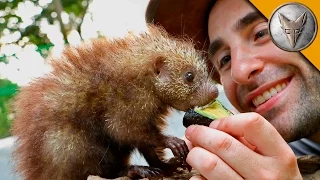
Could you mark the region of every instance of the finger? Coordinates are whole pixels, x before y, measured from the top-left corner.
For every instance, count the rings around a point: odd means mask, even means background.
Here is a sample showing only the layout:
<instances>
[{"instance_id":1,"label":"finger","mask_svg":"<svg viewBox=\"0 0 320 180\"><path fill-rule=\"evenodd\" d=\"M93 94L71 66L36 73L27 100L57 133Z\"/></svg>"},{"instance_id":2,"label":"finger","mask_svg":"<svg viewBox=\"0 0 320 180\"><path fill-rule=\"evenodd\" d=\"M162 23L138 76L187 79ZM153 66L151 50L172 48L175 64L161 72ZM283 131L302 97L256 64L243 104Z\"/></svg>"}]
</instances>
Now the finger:
<instances>
[{"instance_id":1,"label":"finger","mask_svg":"<svg viewBox=\"0 0 320 180\"><path fill-rule=\"evenodd\" d=\"M251 174L258 168L264 166L262 164L270 161L263 156L253 151L233 137L226 133L222 131L203 126L196 125L194 126L190 126L191 130L187 128L186 137L192 142L194 146L199 146L207 150L216 155L220 158L233 169L242 176L246 177ZM193 148L189 153L193 150Z\"/></svg>"},{"instance_id":2,"label":"finger","mask_svg":"<svg viewBox=\"0 0 320 180\"><path fill-rule=\"evenodd\" d=\"M247 140L243 137L238 137L234 136L236 139L246 146L253 151L257 150L256 149L256 146L253 145L247 142ZM212 125L208 127L214 127L215 126L212 122ZM214 123L217 124L218 124L218 122ZM216 120L214 121L218 121L220 120ZM190 140L189 142L191 143ZM215 128L216 130L216 127Z\"/></svg>"},{"instance_id":3,"label":"finger","mask_svg":"<svg viewBox=\"0 0 320 180\"><path fill-rule=\"evenodd\" d=\"M240 137L244 137L247 142L252 145L256 147L255 151L267 156L281 156L285 153L288 153L287 143L284 140L274 127L266 120L260 115L256 113L243 113L239 114L220 119L219 121L213 121L210 125L210 127L223 131L233 136Z\"/></svg>"},{"instance_id":4,"label":"finger","mask_svg":"<svg viewBox=\"0 0 320 180\"><path fill-rule=\"evenodd\" d=\"M187 157L187 162L203 176L207 179L232 179L236 180L238 179L242 179L242 177L238 174L229 166L222 160L216 155L202 148L198 147L194 147L189 153Z\"/></svg>"}]
</instances>

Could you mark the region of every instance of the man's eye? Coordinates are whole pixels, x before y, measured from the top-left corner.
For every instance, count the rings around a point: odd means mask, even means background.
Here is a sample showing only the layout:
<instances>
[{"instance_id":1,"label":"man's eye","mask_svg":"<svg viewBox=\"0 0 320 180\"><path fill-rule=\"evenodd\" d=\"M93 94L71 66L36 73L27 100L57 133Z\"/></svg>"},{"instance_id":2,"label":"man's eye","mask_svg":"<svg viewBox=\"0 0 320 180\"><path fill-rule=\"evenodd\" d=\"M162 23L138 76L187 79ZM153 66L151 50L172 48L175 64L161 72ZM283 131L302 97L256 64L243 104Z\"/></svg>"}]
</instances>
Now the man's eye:
<instances>
[{"instance_id":1,"label":"man's eye","mask_svg":"<svg viewBox=\"0 0 320 180\"><path fill-rule=\"evenodd\" d=\"M263 29L265 30L262 30L256 33L254 37L255 42L256 40L265 36L268 35L268 29Z\"/></svg>"},{"instance_id":2,"label":"man's eye","mask_svg":"<svg viewBox=\"0 0 320 180\"><path fill-rule=\"evenodd\" d=\"M221 69L225 67L231 60L231 56L229 55L223 57L222 58L219 62L219 69Z\"/></svg>"}]
</instances>

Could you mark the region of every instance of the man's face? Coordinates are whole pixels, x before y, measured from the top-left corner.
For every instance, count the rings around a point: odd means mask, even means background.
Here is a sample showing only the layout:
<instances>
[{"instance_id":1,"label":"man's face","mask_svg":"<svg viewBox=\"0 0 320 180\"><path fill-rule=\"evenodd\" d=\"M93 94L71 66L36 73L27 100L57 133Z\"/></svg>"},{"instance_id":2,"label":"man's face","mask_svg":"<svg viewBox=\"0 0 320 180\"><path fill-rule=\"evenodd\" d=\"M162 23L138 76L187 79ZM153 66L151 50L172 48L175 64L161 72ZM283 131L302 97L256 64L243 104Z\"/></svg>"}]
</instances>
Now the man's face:
<instances>
[{"instance_id":1,"label":"man's face","mask_svg":"<svg viewBox=\"0 0 320 180\"><path fill-rule=\"evenodd\" d=\"M272 123L279 132L288 142L303 137L307 137L320 131L320 73L314 66L299 53L286 52L274 45L268 33L268 24L266 19L246 0L218 0L210 12L208 28L210 43L209 51L211 55L211 61L218 71L221 77L221 82L224 87L225 93L232 104L241 112L247 112L251 111L259 113Z\"/></svg>"}]
</instances>

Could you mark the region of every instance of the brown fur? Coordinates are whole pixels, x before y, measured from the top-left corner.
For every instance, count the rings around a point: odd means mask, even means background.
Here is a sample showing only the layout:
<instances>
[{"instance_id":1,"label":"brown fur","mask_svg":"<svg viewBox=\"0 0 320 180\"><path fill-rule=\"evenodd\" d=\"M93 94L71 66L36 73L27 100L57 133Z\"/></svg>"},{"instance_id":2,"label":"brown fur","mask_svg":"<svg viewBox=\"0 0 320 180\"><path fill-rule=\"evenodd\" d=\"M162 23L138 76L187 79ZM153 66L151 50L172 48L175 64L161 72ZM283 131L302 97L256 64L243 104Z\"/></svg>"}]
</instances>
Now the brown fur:
<instances>
[{"instance_id":1,"label":"brown fur","mask_svg":"<svg viewBox=\"0 0 320 180\"><path fill-rule=\"evenodd\" d=\"M165 124L164 119L170 106L184 111L192 107L208 103L217 96L217 90L209 80L205 63L199 53L195 51L191 42L182 41L171 38L162 30L155 27L150 27L150 33L144 33L137 37L128 37L123 39L109 40L102 38L85 43L78 47L68 47L61 58L51 59L53 71L45 76L35 80L27 86L22 88L15 101L15 118L12 131L17 138L17 148L14 154L17 170L25 180L44 179L85 179L89 175L97 175L108 178L114 178L120 176L122 171L127 168L130 154L134 148L138 148L145 156L150 165L158 165L152 162L152 158L148 158L157 147L166 147L167 137L160 132ZM191 70L196 75L193 83L185 83L184 73Z\"/></svg>"}]
</instances>

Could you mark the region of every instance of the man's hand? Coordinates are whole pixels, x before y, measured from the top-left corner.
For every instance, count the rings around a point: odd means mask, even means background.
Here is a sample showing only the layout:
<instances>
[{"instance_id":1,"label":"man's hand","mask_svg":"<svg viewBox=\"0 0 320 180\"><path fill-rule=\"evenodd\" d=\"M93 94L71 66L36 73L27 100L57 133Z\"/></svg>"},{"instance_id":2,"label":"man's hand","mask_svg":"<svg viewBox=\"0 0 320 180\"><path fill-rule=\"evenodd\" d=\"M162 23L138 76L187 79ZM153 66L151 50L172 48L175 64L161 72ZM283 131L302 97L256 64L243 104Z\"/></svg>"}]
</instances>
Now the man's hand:
<instances>
[{"instance_id":1,"label":"man's hand","mask_svg":"<svg viewBox=\"0 0 320 180\"><path fill-rule=\"evenodd\" d=\"M186 132L187 144L190 149L190 151L187 157L187 161L191 166L197 170L207 179L273 179L302 179L300 174L295 156L293 152L281 136L271 124L259 114L255 113L242 113L213 121L209 127L194 125L187 128ZM193 177L195 179L200 177Z\"/></svg>"}]
</instances>

